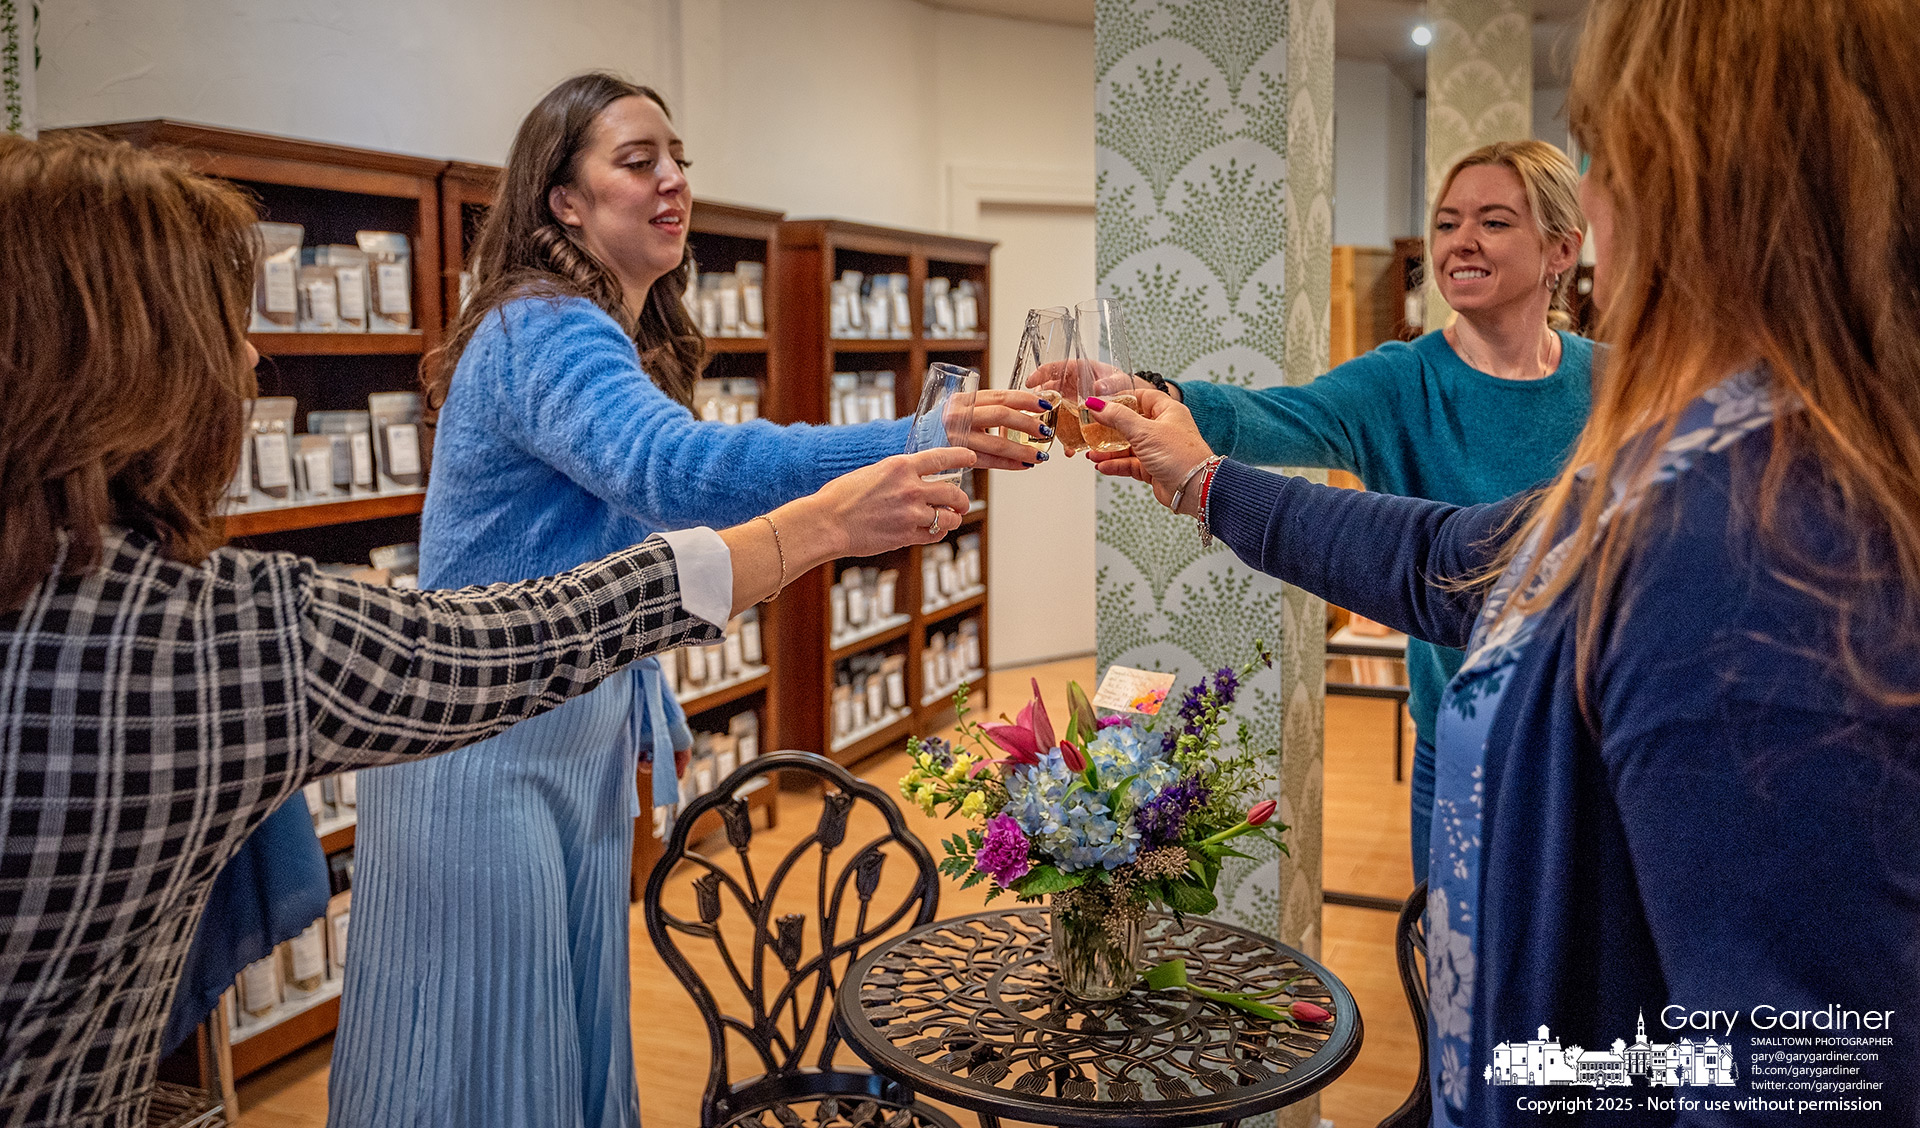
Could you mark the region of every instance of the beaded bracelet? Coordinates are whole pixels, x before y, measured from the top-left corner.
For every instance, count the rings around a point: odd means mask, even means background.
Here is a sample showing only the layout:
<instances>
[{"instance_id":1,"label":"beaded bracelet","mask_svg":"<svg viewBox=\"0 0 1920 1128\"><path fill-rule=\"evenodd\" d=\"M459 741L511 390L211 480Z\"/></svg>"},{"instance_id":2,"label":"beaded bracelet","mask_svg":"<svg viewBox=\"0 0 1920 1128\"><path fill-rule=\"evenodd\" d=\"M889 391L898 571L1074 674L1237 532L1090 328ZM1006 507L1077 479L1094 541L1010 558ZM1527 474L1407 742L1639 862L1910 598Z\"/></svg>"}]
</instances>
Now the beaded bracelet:
<instances>
[{"instance_id":1,"label":"beaded bracelet","mask_svg":"<svg viewBox=\"0 0 1920 1128\"><path fill-rule=\"evenodd\" d=\"M1200 486L1200 510L1195 519L1202 549L1211 547L1213 538L1210 527L1210 510L1211 488L1220 465L1226 460L1224 456L1216 455L1205 464L1204 476Z\"/></svg>"}]
</instances>

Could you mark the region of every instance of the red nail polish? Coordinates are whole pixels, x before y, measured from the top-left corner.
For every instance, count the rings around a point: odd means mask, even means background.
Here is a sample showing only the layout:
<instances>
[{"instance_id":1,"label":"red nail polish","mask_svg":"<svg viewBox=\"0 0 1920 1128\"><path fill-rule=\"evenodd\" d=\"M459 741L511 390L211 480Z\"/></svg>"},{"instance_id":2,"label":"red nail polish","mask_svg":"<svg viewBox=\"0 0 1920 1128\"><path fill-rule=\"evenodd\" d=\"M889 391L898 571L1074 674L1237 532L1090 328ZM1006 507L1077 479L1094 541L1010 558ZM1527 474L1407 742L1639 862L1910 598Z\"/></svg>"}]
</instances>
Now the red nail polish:
<instances>
[{"instance_id":1,"label":"red nail polish","mask_svg":"<svg viewBox=\"0 0 1920 1128\"><path fill-rule=\"evenodd\" d=\"M1091 410L1096 411L1104 410L1107 405L1105 401L1096 397L1087 397L1085 401L1086 406Z\"/></svg>"}]
</instances>

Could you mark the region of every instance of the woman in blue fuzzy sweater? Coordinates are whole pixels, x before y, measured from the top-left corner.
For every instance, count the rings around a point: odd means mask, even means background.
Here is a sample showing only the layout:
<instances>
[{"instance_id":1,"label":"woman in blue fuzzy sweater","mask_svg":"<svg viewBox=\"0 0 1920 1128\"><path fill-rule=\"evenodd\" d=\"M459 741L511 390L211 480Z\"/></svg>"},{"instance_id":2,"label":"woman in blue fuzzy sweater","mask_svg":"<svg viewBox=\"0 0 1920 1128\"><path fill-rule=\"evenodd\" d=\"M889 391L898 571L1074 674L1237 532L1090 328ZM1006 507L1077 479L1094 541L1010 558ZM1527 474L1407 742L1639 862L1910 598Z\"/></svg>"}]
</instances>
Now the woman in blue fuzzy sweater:
<instances>
[{"instance_id":1,"label":"woman in blue fuzzy sweater","mask_svg":"<svg viewBox=\"0 0 1920 1128\"><path fill-rule=\"evenodd\" d=\"M440 413L422 528L421 585L440 589L554 574L665 529L738 523L904 448L909 421L830 427L703 424L687 408L705 348L680 299L687 279L688 163L658 95L610 76L592 73L563 82L520 125L499 195L475 246L475 291L427 388ZM587 695L459 757L366 773L361 782L353 934L329 1093L329 1125L514 1125L520 1128L615 1128L640 1122L630 1044L628 895L637 759L664 765L691 746L683 715L651 658ZM1004 425L1039 434L1031 394L982 393L971 443L982 468L1028 467L1035 455L986 429ZM675 771L655 770L657 800L670 800ZM930 509L929 522L950 531L960 516Z\"/></svg>"},{"instance_id":2,"label":"woman in blue fuzzy sweater","mask_svg":"<svg viewBox=\"0 0 1920 1128\"><path fill-rule=\"evenodd\" d=\"M1435 1125L1539 1125L1542 1076L1528 1069L1537 1031L1579 1063L1582 1086L1609 1068L1634 1088L1575 1091L1627 1102L1597 1124L1920 1124L1920 559L1920 59L1914 0L1594 0L1569 92L1573 131L1594 161L1581 193L1593 231L1601 339L1613 347L1570 467L1537 495L1473 507L1337 490L1213 459L1186 409L1157 392L1095 413L1127 434L1163 503L1200 467L1180 504L1250 564L1417 636L1468 650L1439 707L1435 822L1427 915L1431 1094ZM1809 1077L1773 1060L1781 1037L1859 1070ZM1648 1045L1605 1054L1645 1029Z\"/></svg>"}]
</instances>

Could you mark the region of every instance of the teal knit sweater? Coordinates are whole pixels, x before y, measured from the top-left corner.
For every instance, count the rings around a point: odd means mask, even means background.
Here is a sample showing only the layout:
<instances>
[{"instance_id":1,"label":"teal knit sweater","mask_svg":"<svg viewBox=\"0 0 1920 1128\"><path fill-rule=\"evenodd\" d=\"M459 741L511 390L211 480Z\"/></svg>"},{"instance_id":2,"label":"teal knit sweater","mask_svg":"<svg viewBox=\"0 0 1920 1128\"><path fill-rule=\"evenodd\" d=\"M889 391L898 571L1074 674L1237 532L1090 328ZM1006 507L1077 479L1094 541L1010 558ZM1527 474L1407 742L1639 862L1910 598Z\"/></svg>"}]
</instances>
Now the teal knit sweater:
<instances>
[{"instance_id":1,"label":"teal knit sweater","mask_svg":"<svg viewBox=\"0 0 1920 1128\"><path fill-rule=\"evenodd\" d=\"M1531 488L1557 474L1585 423L1590 405L1593 342L1563 331L1561 363L1553 374L1535 381L1500 380L1466 365L1436 330L1410 342L1388 342L1305 385L1251 389L1201 382L1181 382L1180 391L1212 450L1240 461L1269 466L1335 468L1354 473L1372 491L1466 505L1498 501ZM1420 736L1431 741L1441 691L1460 666L1462 653L1414 639L1409 644L1410 711Z\"/></svg>"}]
</instances>

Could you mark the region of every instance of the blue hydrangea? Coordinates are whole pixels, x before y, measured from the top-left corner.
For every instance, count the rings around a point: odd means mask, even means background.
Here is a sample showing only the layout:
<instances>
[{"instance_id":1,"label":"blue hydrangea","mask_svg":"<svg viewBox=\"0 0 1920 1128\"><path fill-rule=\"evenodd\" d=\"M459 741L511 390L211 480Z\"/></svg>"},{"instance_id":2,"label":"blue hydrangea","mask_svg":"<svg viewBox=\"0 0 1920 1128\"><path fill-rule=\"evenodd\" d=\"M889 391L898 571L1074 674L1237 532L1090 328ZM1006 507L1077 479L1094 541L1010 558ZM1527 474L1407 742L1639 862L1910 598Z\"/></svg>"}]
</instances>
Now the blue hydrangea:
<instances>
[{"instance_id":1,"label":"blue hydrangea","mask_svg":"<svg viewBox=\"0 0 1920 1128\"><path fill-rule=\"evenodd\" d=\"M1164 756L1159 738L1136 723L1132 725L1110 727L1101 731L1088 746L1087 751L1101 781L1109 787L1132 775L1137 777L1122 798L1120 816L1130 819L1134 811L1181 778L1181 770Z\"/></svg>"},{"instance_id":2,"label":"blue hydrangea","mask_svg":"<svg viewBox=\"0 0 1920 1128\"><path fill-rule=\"evenodd\" d=\"M1105 792L1083 789L1067 793L1078 776L1066 768L1057 750L1048 750L1038 765L1015 768L1006 779L1009 799L1002 812L1013 817L1038 851L1064 872L1096 868L1111 870L1132 861L1138 850L1140 833L1129 816L1116 817L1107 805Z\"/></svg>"}]
</instances>

